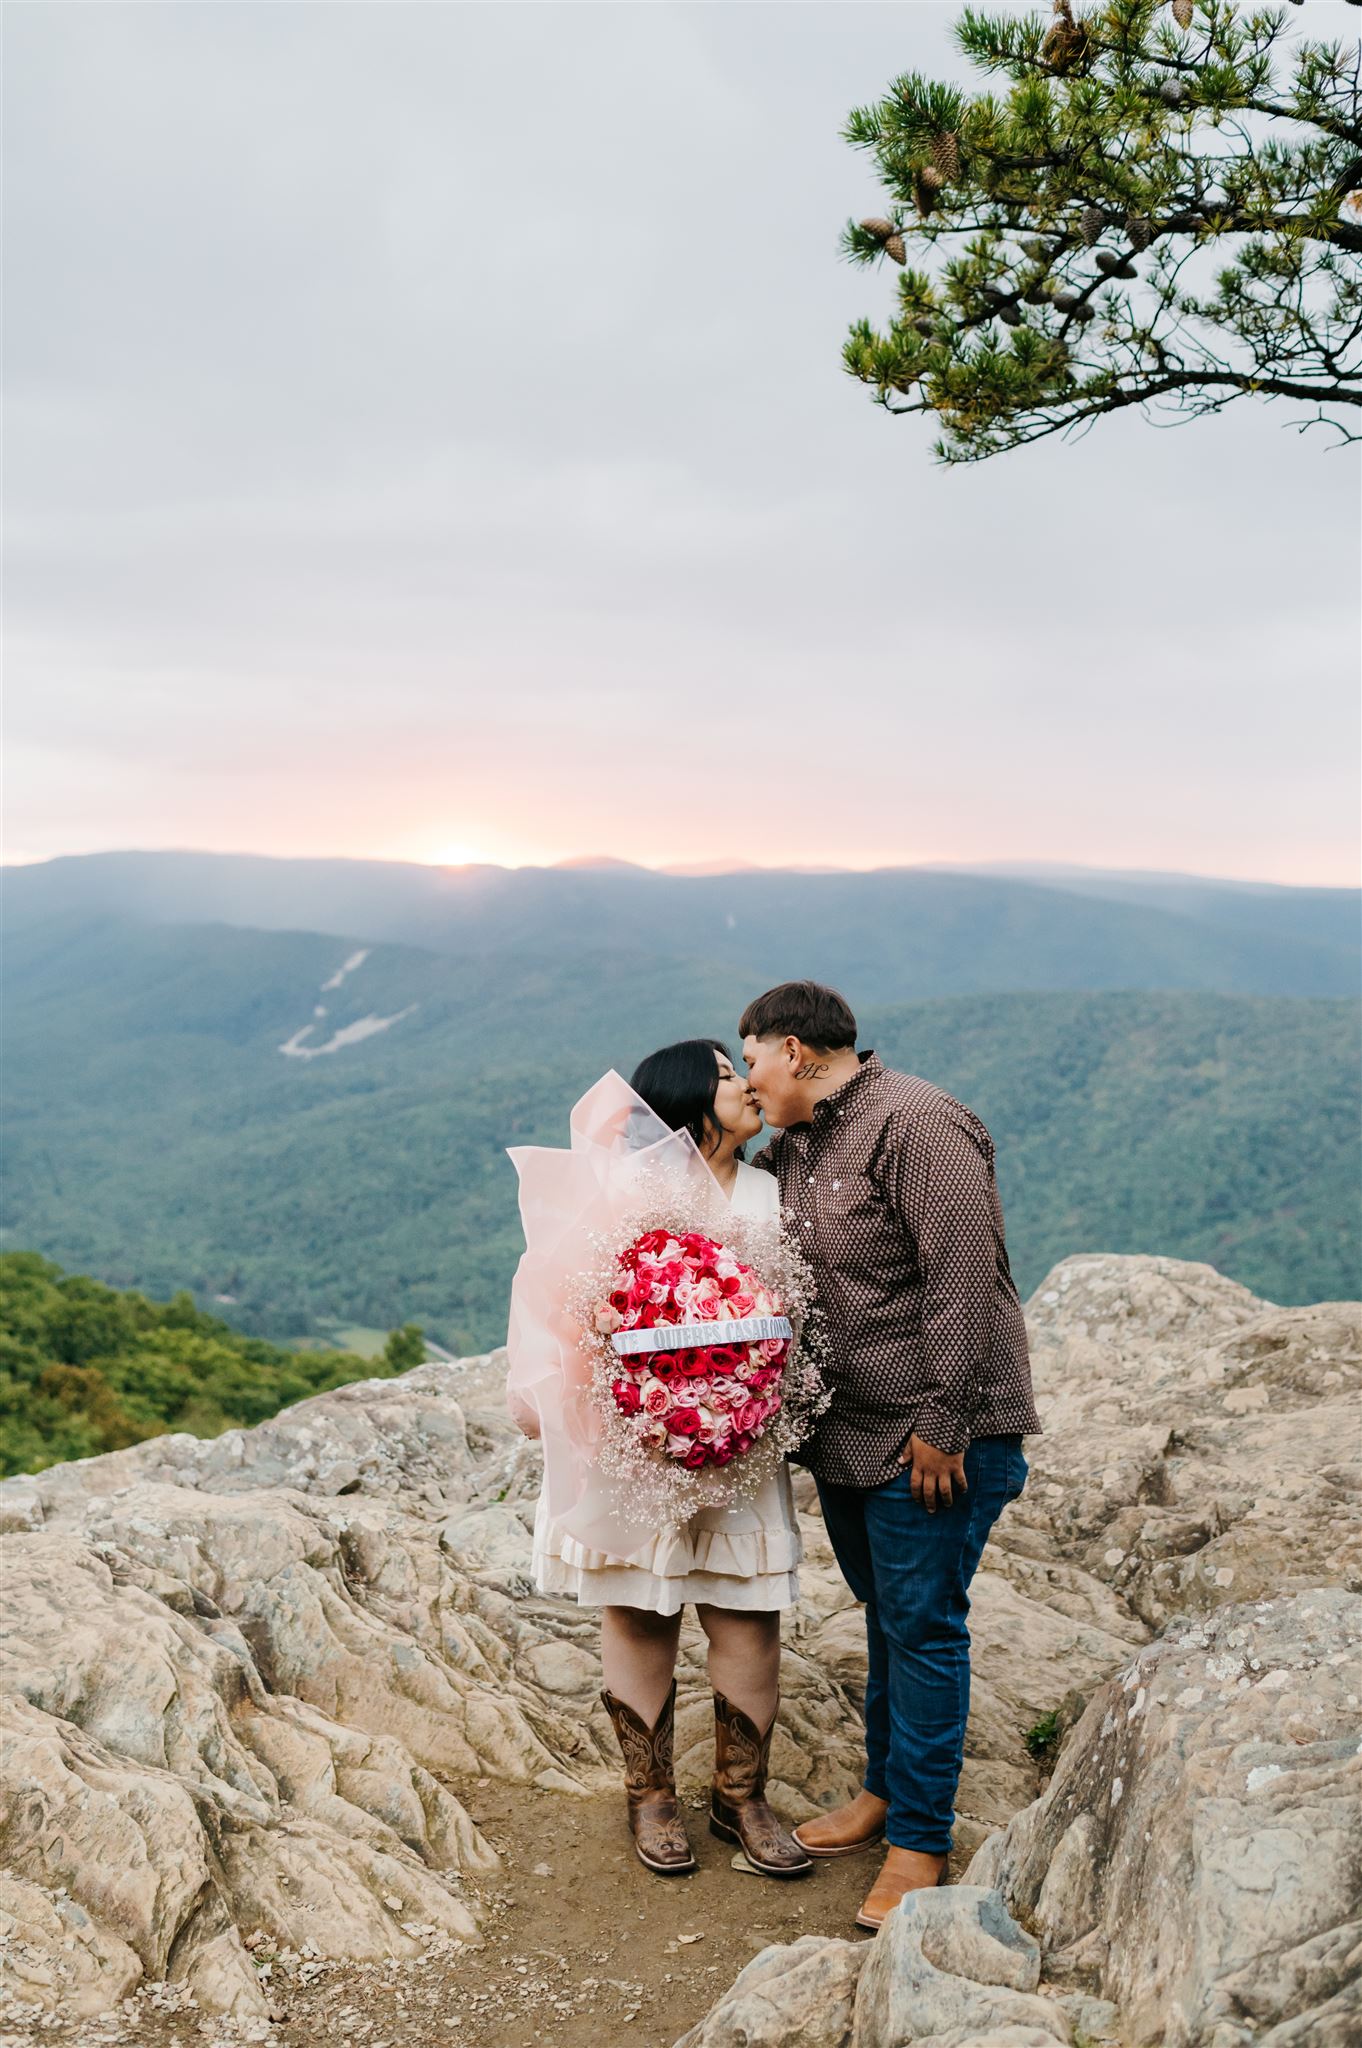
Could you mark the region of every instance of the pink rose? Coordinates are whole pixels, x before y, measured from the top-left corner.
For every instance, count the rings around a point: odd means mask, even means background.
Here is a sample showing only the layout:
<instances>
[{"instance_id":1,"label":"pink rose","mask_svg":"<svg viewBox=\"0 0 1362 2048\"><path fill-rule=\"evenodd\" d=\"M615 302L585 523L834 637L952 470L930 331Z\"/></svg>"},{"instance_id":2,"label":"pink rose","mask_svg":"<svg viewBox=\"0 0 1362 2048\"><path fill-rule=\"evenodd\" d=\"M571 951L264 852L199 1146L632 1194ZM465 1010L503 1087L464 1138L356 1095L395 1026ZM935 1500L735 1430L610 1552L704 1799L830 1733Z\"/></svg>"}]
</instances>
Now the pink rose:
<instances>
[{"instance_id":1,"label":"pink rose","mask_svg":"<svg viewBox=\"0 0 1362 2048\"><path fill-rule=\"evenodd\" d=\"M762 1402L748 1399L734 1414L734 1423L738 1432L743 1435L750 1435L755 1432L765 1417L766 1409Z\"/></svg>"},{"instance_id":2,"label":"pink rose","mask_svg":"<svg viewBox=\"0 0 1362 2048\"><path fill-rule=\"evenodd\" d=\"M780 1339L766 1339L760 1341L756 1347L763 1358L774 1363L783 1363L787 1347L786 1340Z\"/></svg>"},{"instance_id":3,"label":"pink rose","mask_svg":"<svg viewBox=\"0 0 1362 2048\"><path fill-rule=\"evenodd\" d=\"M728 1297L728 1308L735 1318L744 1318L752 1315L754 1311L754 1297L748 1292L737 1292Z\"/></svg>"},{"instance_id":4,"label":"pink rose","mask_svg":"<svg viewBox=\"0 0 1362 2048\"><path fill-rule=\"evenodd\" d=\"M652 1417L665 1416L671 1404L672 1397L669 1389L659 1379L651 1378L645 1383L642 1393L642 1405L645 1412Z\"/></svg>"}]
</instances>

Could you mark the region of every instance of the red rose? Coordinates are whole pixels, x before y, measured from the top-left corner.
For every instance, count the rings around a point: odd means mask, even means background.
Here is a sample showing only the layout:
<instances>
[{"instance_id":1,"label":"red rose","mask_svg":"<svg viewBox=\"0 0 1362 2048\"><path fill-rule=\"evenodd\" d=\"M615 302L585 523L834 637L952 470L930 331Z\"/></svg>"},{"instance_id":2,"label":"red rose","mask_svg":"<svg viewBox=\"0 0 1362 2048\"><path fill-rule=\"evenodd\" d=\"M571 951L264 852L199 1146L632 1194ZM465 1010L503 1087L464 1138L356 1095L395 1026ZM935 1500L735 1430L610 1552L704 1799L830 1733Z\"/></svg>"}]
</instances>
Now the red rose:
<instances>
[{"instance_id":1,"label":"red rose","mask_svg":"<svg viewBox=\"0 0 1362 2048\"><path fill-rule=\"evenodd\" d=\"M687 1378L695 1378L707 1375L710 1369L707 1360L707 1353L702 1349L681 1352L678 1356L678 1369Z\"/></svg>"},{"instance_id":2,"label":"red rose","mask_svg":"<svg viewBox=\"0 0 1362 2048\"><path fill-rule=\"evenodd\" d=\"M611 1292L608 1298L611 1307L622 1315L628 1311L632 1304L631 1291L624 1288L617 1288Z\"/></svg>"},{"instance_id":3,"label":"red rose","mask_svg":"<svg viewBox=\"0 0 1362 2048\"><path fill-rule=\"evenodd\" d=\"M708 1348L712 1369L717 1372L732 1372L747 1356L747 1346L731 1345L718 1345Z\"/></svg>"},{"instance_id":4,"label":"red rose","mask_svg":"<svg viewBox=\"0 0 1362 2048\"><path fill-rule=\"evenodd\" d=\"M727 1438L714 1446L711 1455L712 1463L721 1466L725 1465L732 1460L734 1454L733 1439Z\"/></svg>"},{"instance_id":5,"label":"red rose","mask_svg":"<svg viewBox=\"0 0 1362 2048\"><path fill-rule=\"evenodd\" d=\"M632 1416L639 1412L641 1404L641 1396L637 1383L624 1379L619 1379L612 1383L612 1392L617 1409L625 1416Z\"/></svg>"},{"instance_id":6,"label":"red rose","mask_svg":"<svg viewBox=\"0 0 1362 2048\"><path fill-rule=\"evenodd\" d=\"M678 1436L692 1437L697 1436L703 1426L699 1410L692 1406L678 1406L667 1418L669 1429Z\"/></svg>"},{"instance_id":7,"label":"red rose","mask_svg":"<svg viewBox=\"0 0 1362 2048\"><path fill-rule=\"evenodd\" d=\"M704 1466L711 1456L705 1446L697 1442L692 1444L682 1461L683 1466L688 1469L698 1469Z\"/></svg>"}]
</instances>

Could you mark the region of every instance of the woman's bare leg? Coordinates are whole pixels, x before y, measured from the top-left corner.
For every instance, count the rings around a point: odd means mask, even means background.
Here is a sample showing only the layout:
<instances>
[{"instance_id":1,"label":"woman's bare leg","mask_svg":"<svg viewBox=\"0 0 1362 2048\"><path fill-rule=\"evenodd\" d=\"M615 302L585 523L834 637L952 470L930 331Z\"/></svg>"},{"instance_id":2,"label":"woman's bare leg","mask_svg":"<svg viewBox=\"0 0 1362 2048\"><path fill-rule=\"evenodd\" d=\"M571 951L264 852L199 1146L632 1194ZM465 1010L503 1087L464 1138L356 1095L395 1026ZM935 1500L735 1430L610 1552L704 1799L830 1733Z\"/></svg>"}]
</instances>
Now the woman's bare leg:
<instances>
[{"instance_id":1,"label":"woman's bare leg","mask_svg":"<svg viewBox=\"0 0 1362 2048\"><path fill-rule=\"evenodd\" d=\"M625 1606L605 1606L602 1611L602 1659L604 1687L636 1712L649 1729L655 1726L670 1689L676 1661L681 1621L681 1615L665 1616Z\"/></svg>"},{"instance_id":2,"label":"woman's bare leg","mask_svg":"<svg viewBox=\"0 0 1362 2048\"><path fill-rule=\"evenodd\" d=\"M708 1641L708 1668L713 1690L725 1697L764 1732L772 1723L778 1706L781 1639L779 1611L750 1612L699 1604L697 1614Z\"/></svg>"}]
</instances>

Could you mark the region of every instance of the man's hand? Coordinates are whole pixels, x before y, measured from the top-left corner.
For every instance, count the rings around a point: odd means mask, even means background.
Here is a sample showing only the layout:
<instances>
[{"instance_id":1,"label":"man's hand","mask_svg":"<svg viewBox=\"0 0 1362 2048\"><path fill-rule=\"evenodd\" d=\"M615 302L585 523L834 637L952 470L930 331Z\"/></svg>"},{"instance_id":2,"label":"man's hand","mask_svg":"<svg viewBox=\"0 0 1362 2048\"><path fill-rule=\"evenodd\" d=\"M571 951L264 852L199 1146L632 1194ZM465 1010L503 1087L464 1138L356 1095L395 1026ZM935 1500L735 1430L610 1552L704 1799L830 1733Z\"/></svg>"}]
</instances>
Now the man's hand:
<instances>
[{"instance_id":1,"label":"man's hand","mask_svg":"<svg viewBox=\"0 0 1362 2048\"><path fill-rule=\"evenodd\" d=\"M910 1485L913 1498L933 1514L939 1506L951 1507L956 1492L963 1496L968 1490L965 1474L963 1454L947 1454L914 1433L900 1455L900 1465L911 1465Z\"/></svg>"}]
</instances>

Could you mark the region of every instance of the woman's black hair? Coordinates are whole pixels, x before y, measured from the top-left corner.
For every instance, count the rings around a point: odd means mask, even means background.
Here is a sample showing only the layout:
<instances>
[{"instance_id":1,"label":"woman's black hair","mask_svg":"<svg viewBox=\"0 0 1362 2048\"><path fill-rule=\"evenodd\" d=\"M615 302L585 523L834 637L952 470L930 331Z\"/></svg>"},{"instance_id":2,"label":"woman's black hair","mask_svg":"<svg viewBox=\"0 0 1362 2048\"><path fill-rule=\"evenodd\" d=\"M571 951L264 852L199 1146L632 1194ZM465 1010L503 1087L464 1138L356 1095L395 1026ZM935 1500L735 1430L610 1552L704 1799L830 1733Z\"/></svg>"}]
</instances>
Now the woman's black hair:
<instances>
[{"instance_id":1,"label":"woman's black hair","mask_svg":"<svg viewBox=\"0 0 1362 2048\"><path fill-rule=\"evenodd\" d=\"M655 1051L640 1063L630 1081L633 1089L671 1130L687 1129L703 1155L713 1150L719 1139L721 1127L714 1108L720 1077L716 1053L733 1062L728 1048L718 1039L698 1038L682 1041Z\"/></svg>"}]
</instances>

